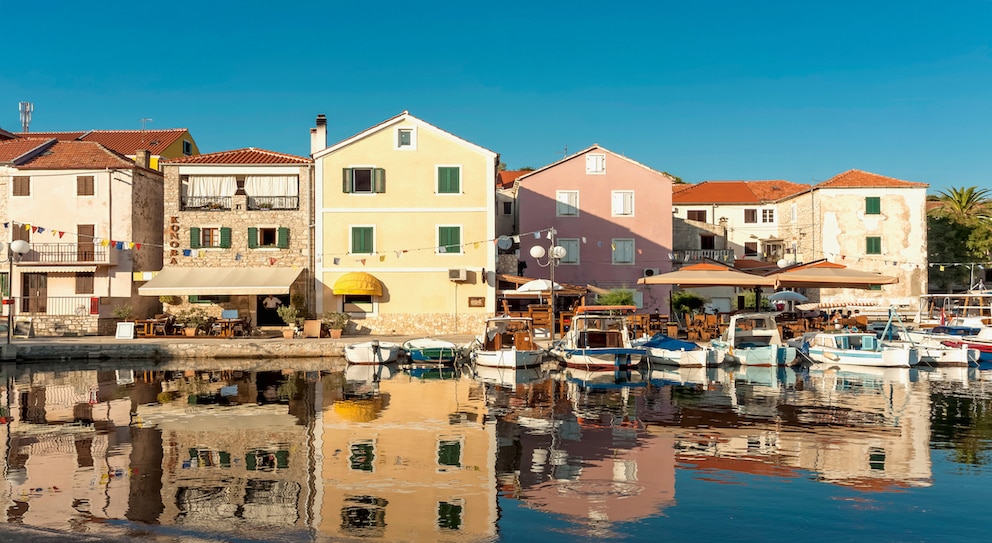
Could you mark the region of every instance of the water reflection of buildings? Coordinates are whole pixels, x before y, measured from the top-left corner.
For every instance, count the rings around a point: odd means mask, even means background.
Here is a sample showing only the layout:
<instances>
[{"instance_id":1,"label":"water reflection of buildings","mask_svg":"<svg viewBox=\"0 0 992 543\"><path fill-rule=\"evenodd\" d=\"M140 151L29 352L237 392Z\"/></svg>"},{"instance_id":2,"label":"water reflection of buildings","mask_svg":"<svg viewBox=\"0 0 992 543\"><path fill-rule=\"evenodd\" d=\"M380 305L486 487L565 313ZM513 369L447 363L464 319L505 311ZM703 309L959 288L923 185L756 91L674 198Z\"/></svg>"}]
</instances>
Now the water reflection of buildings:
<instances>
[{"instance_id":1,"label":"water reflection of buildings","mask_svg":"<svg viewBox=\"0 0 992 543\"><path fill-rule=\"evenodd\" d=\"M909 369L879 371L869 368L828 367L798 374L791 368L768 368L753 375L711 367L698 381L662 385L655 395L645 395L641 415L652 433L675 437L680 464L688 469L733 471L758 474L805 476L802 471L817 473L819 480L869 490L881 490L906 486L929 486L931 477L930 448L930 402L925 383L911 377Z\"/></svg>"},{"instance_id":2,"label":"water reflection of buildings","mask_svg":"<svg viewBox=\"0 0 992 543\"><path fill-rule=\"evenodd\" d=\"M496 468L501 496L505 499L516 499L539 511L567 516L584 527L584 537L608 534L612 529L612 523L634 520L659 514L664 508L674 503L675 459L672 437L645 435L637 419L626 375L579 375L572 372L560 379L547 379L524 385L514 383L510 386L487 385L487 395L491 411L500 415L496 422L498 450Z\"/></svg>"},{"instance_id":3,"label":"water reflection of buildings","mask_svg":"<svg viewBox=\"0 0 992 543\"><path fill-rule=\"evenodd\" d=\"M486 424L480 384L466 379L418 379L402 374L392 379L380 381L372 396L349 397L348 388L333 391L333 408L322 411L324 432L319 453L322 457L322 504L318 532L333 537L379 537L389 540L458 540L491 538L495 533L496 519L493 424Z\"/></svg>"}]
</instances>

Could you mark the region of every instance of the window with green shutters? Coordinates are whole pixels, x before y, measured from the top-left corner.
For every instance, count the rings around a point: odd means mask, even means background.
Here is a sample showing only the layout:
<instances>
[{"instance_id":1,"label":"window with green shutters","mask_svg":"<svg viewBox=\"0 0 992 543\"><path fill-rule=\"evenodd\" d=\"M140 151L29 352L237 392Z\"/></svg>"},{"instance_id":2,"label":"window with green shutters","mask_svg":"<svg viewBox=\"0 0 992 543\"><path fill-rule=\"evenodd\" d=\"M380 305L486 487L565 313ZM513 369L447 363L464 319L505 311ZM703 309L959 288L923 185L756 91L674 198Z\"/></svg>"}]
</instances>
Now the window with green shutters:
<instances>
[{"instance_id":1,"label":"window with green shutters","mask_svg":"<svg viewBox=\"0 0 992 543\"><path fill-rule=\"evenodd\" d=\"M452 467L461 467L461 443L456 440L442 440L438 445L438 452L437 461L439 466Z\"/></svg>"},{"instance_id":2,"label":"window with green shutters","mask_svg":"<svg viewBox=\"0 0 992 543\"><path fill-rule=\"evenodd\" d=\"M438 244L440 253L461 253L460 226L438 226Z\"/></svg>"},{"instance_id":3,"label":"window with green shutters","mask_svg":"<svg viewBox=\"0 0 992 543\"><path fill-rule=\"evenodd\" d=\"M366 168L343 168L342 187L344 193L385 193L385 170L381 168L364 167Z\"/></svg>"},{"instance_id":4,"label":"window with green shutters","mask_svg":"<svg viewBox=\"0 0 992 543\"><path fill-rule=\"evenodd\" d=\"M248 227L248 246L250 249L261 248L276 248L285 249L290 247L290 229L285 227L274 228L272 227Z\"/></svg>"},{"instance_id":5,"label":"window with green shutters","mask_svg":"<svg viewBox=\"0 0 992 543\"><path fill-rule=\"evenodd\" d=\"M881 213L880 208L880 197L865 197L865 213L868 215L876 215Z\"/></svg>"},{"instance_id":6,"label":"window with green shutters","mask_svg":"<svg viewBox=\"0 0 992 543\"><path fill-rule=\"evenodd\" d=\"M352 227L351 232L351 253L362 254L371 254L374 252L373 241L373 227L367 226L360 227Z\"/></svg>"},{"instance_id":7,"label":"window with green shutters","mask_svg":"<svg viewBox=\"0 0 992 543\"><path fill-rule=\"evenodd\" d=\"M190 248L201 248L201 235L199 227L190 227Z\"/></svg>"},{"instance_id":8,"label":"window with green shutters","mask_svg":"<svg viewBox=\"0 0 992 543\"><path fill-rule=\"evenodd\" d=\"M881 237L875 236L866 237L866 254L877 255L882 254L882 250Z\"/></svg>"},{"instance_id":9,"label":"window with green shutters","mask_svg":"<svg viewBox=\"0 0 992 543\"><path fill-rule=\"evenodd\" d=\"M220 230L220 234L219 247L224 248L230 248L232 243L231 238L231 228L227 227L221 227Z\"/></svg>"},{"instance_id":10,"label":"window with green shutters","mask_svg":"<svg viewBox=\"0 0 992 543\"><path fill-rule=\"evenodd\" d=\"M443 194L452 194L460 192L460 167L456 166L440 166L437 168L438 178L437 192Z\"/></svg>"}]
</instances>

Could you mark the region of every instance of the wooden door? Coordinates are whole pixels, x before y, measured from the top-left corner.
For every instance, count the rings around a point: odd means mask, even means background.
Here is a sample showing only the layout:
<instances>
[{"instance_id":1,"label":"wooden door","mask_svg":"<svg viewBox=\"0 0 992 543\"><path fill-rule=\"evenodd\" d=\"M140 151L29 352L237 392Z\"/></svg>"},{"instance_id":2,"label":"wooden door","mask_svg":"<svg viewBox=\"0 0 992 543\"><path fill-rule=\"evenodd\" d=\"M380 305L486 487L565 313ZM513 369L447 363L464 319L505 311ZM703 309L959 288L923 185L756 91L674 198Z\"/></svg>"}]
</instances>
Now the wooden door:
<instances>
[{"instance_id":1,"label":"wooden door","mask_svg":"<svg viewBox=\"0 0 992 543\"><path fill-rule=\"evenodd\" d=\"M22 273L22 300L20 313L46 313L47 309L47 274L41 273Z\"/></svg>"},{"instance_id":2,"label":"wooden door","mask_svg":"<svg viewBox=\"0 0 992 543\"><path fill-rule=\"evenodd\" d=\"M95 258L94 241L95 229L94 225L77 225L77 260L81 262L92 262Z\"/></svg>"}]
</instances>

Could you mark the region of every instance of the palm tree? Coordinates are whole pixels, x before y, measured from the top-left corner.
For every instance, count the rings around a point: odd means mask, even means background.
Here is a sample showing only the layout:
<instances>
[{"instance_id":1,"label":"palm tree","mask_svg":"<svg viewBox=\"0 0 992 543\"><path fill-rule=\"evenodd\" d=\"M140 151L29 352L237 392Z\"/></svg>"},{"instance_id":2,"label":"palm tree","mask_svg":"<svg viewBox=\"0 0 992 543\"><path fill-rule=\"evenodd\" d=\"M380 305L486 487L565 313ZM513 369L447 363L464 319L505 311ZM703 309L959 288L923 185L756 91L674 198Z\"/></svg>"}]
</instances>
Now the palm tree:
<instances>
[{"instance_id":1,"label":"palm tree","mask_svg":"<svg viewBox=\"0 0 992 543\"><path fill-rule=\"evenodd\" d=\"M937 200L942 204L933 211L936 215L945 217L960 224L969 225L975 224L976 220L989 220L992 216L992 190L973 186L965 188L952 187L948 190L939 192Z\"/></svg>"}]
</instances>

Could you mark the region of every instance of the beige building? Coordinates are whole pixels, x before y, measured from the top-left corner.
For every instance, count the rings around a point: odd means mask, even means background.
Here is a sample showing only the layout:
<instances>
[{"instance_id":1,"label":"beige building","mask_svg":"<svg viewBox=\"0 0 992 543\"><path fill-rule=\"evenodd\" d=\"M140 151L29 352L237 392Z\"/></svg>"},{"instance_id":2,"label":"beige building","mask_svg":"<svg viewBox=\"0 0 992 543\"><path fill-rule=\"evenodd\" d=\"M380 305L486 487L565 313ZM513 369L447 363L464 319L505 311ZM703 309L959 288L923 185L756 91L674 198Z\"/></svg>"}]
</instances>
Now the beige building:
<instances>
[{"instance_id":1,"label":"beige building","mask_svg":"<svg viewBox=\"0 0 992 543\"><path fill-rule=\"evenodd\" d=\"M0 141L0 212L6 232L4 241L25 240L31 247L13 266L4 266L3 281L4 296L11 292L16 301L13 308L25 331L38 335L84 335L114 333L115 309L132 308L136 314L153 311L153 304L138 298L134 275L161 269L162 262L162 218L163 203L162 174L149 167L149 151L137 151L137 163L95 142L26 138L17 138Z\"/></svg>"},{"instance_id":2,"label":"beige building","mask_svg":"<svg viewBox=\"0 0 992 543\"><path fill-rule=\"evenodd\" d=\"M170 160L163 163L165 192L164 219L165 233L164 268L138 290L142 296L167 296L170 311L193 304L202 307L218 318L224 309L237 311L240 318L249 318L253 326L285 326L274 308L262 303L270 294L279 299L279 304L293 304L303 309L311 307L308 300L312 247L311 223L312 213L312 160L306 158L253 148L248 148Z\"/></svg>"},{"instance_id":3,"label":"beige building","mask_svg":"<svg viewBox=\"0 0 992 543\"><path fill-rule=\"evenodd\" d=\"M496 237L495 232L495 184L498 155L404 112L327 148L326 119L320 115L310 137L316 173L315 259L316 311L344 311L350 314L358 332L371 333L445 334L481 331L485 317L495 312Z\"/></svg>"}]
</instances>

